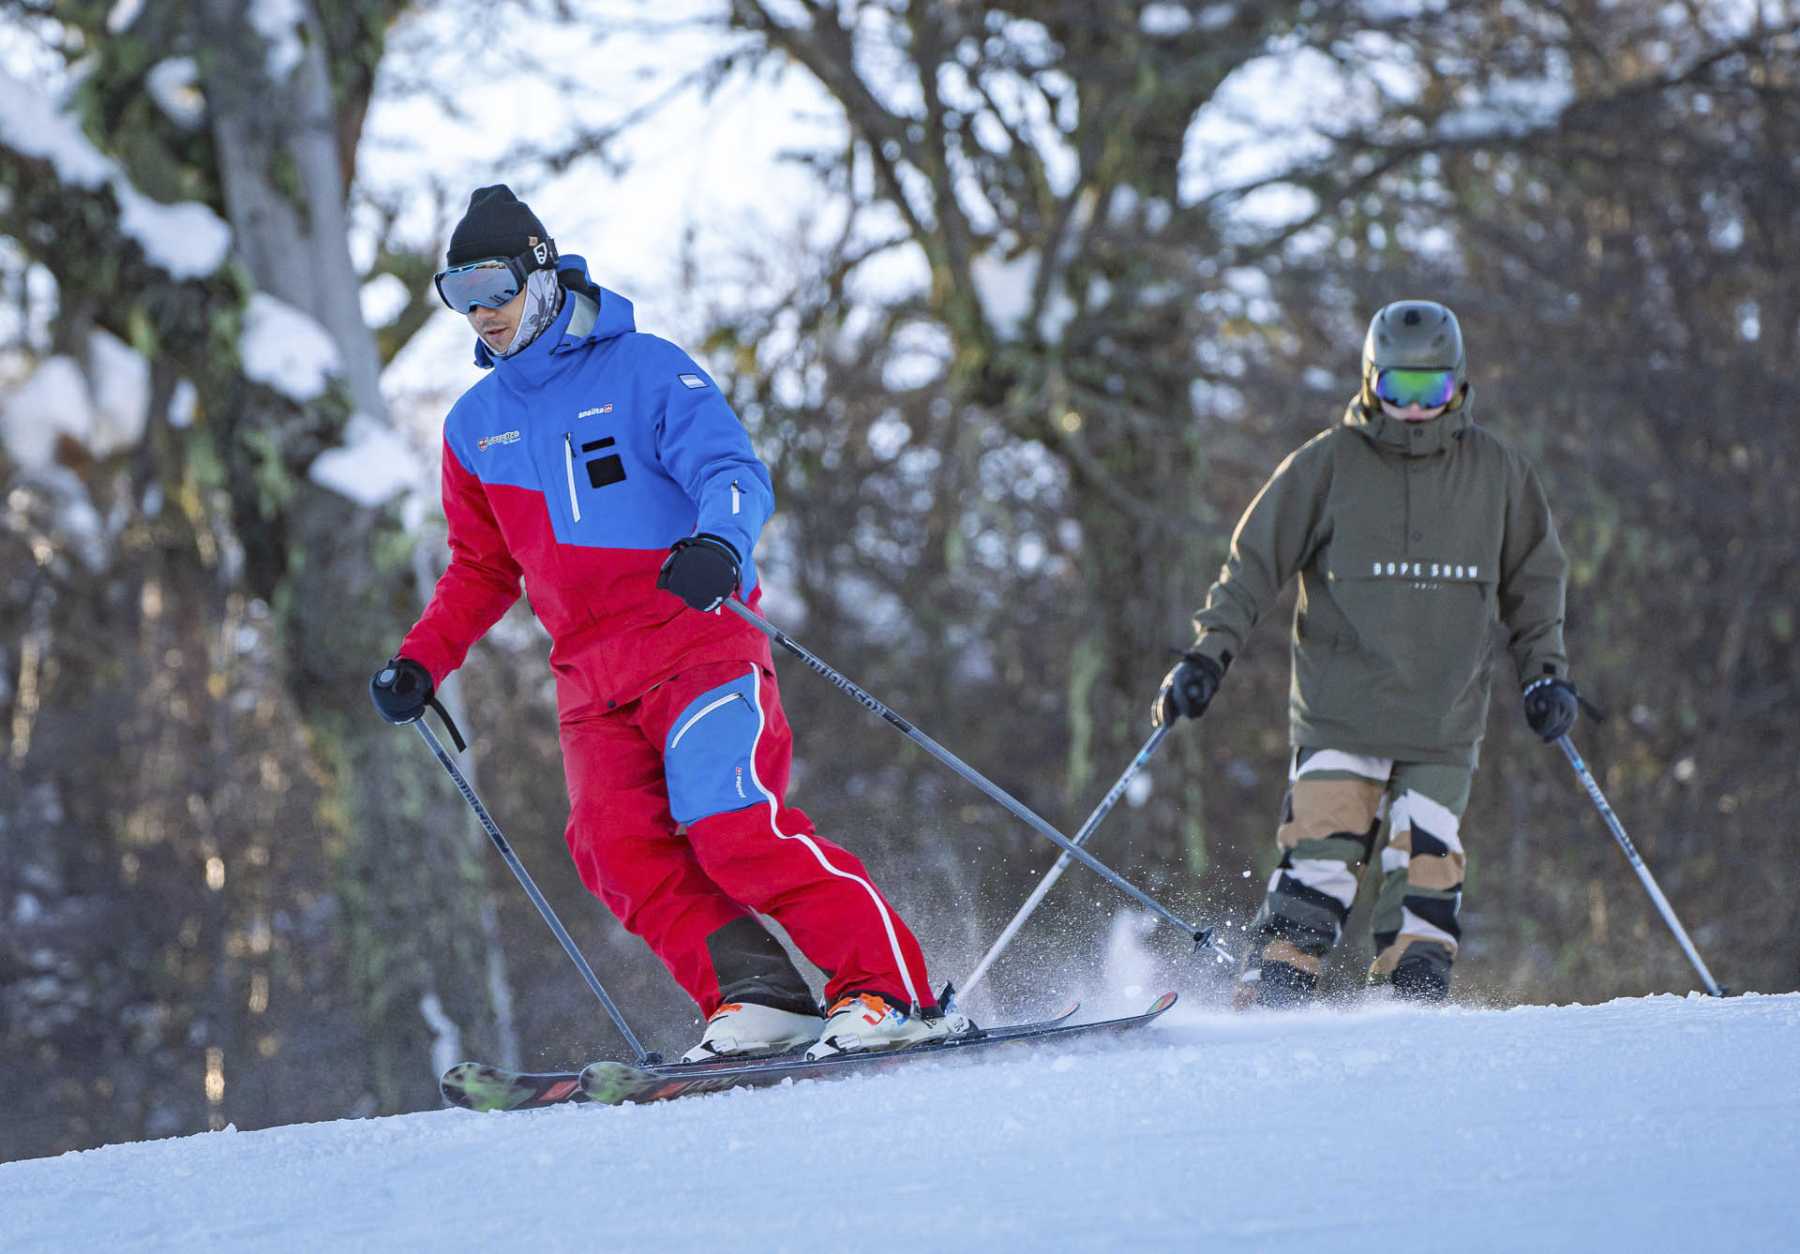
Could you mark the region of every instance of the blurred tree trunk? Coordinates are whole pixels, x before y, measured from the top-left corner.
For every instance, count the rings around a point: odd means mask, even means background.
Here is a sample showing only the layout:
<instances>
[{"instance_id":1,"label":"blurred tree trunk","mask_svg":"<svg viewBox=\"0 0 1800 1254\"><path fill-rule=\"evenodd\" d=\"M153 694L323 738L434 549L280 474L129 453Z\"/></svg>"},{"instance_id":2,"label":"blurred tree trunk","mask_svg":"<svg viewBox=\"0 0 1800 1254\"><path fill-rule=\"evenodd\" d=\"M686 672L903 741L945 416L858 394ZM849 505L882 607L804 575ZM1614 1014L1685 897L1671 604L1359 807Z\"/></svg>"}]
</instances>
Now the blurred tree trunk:
<instances>
[{"instance_id":1,"label":"blurred tree trunk","mask_svg":"<svg viewBox=\"0 0 1800 1254\"><path fill-rule=\"evenodd\" d=\"M490 1049L493 1017L481 914L486 868L462 805L410 734L381 723L366 705L367 675L395 649L415 607L410 563L395 553L393 520L377 510L345 512L341 497L297 478L286 518L292 556L279 597L294 695L312 735L313 749L342 801L338 830L345 843L341 886L349 912L352 968L369 1018L371 1078L382 1109L401 1109L429 1099L432 1029L421 1010L428 999ZM205 0L205 19L213 40L204 75L224 203L255 286L309 313L331 332L356 414L385 423L376 344L359 311L360 283L349 254L337 110L324 57L327 42L315 14L307 13L296 64L283 78L271 74L271 53L237 0ZM375 19L388 5L366 5Z\"/></svg>"},{"instance_id":2,"label":"blurred tree trunk","mask_svg":"<svg viewBox=\"0 0 1800 1254\"><path fill-rule=\"evenodd\" d=\"M107 1140L436 1104L434 1065L446 1049L498 1052L494 936L478 833L420 745L373 716L365 684L418 609L409 547L394 510L359 507L307 478L314 458L343 441L354 412L382 422L378 356L361 316L345 221L339 110L361 116L368 76L336 100L320 49L360 39L372 67L395 3L329 4L330 32L309 9L301 59L282 75L240 5L148 6L122 30L106 30L106 6L57 5L71 47L93 49L68 116L119 169L97 181L67 181L67 161L0 144L0 231L56 279L55 349L83 358L104 330L148 361L147 426L135 447L96 454L65 436L51 468L27 474L0 456L6 482L5 675L0 776L0 894L19 911L0 951L0 1030L14 1070L21 1142L0 1152L52 1152ZM281 299L330 329L342 369L323 395L298 401L246 376L240 356L246 304L255 291ZM139 195L213 205L231 220L239 261L204 275L171 272L144 239ZM196 47L209 120L199 127L164 115L143 87L152 67ZM100 367L88 387L114 382Z\"/></svg>"}]
</instances>

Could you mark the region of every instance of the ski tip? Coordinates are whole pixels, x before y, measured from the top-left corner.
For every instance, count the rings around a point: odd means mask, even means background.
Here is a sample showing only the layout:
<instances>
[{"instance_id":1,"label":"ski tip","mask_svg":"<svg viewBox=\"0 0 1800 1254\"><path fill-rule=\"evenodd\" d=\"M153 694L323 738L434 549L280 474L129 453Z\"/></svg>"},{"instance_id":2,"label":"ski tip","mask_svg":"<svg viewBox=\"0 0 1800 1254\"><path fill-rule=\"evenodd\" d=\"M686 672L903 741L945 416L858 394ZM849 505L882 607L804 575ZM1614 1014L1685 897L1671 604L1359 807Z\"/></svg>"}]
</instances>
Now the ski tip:
<instances>
[{"instance_id":1,"label":"ski tip","mask_svg":"<svg viewBox=\"0 0 1800 1254\"><path fill-rule=\"evenodd\" d=\"M602 1060L588 1064L580 1074L580 1086L588 1100L604 1105L620 1105L630 1100L645 1089L645 1074L628 1064L607 1060Z\"/></svg>"},{"instance_id":2,"label":"ski tip","mask_svg":"<svg viewBox=\"0 0 1800 1254\"><path fill-rule=\"evenodd\" d=\"M507 1111L582 1100L576 1076L560 1073L527 1074L514 1072L488 1064L466 1062L455 1065L441 1075L439 1088L444 1100L451 1105L480 1112Z\"/></svg>"},{"instance_id":3,"label":"ski tip","mask_svg":"<svg viewBox=\"0 0 1800 1254\"><path fill-rule=\"evenodd\" d=\"M439 1086L442 1097L449 1104L467 1109L484 1110L501 1108L493 1102L491 1091L497 1079L494 1068L474 1062L464 1062L452 1066L441 1075Z\"/></svg>"},{"instance_id":4,"label":"ski tip","mask_svg":"<svg viewBox=\"0 0 1800 1254\"><path fill-rule=\"evenodd\" d=\"M452 1088L460 1089L472 1081L478 1079L484 1069L491 1070L478 1063L470 1062L462 1062L451 1067L440 1076L440 1088L447 1090Z\"/></svg>"},{"instance_id":5,"label":"ski tip","mask_svg":"<svg viewBox=\"0 0 1800 1254\"><path fill-rule=\"evenodd\" d=\"M1171 990L1160 995L1151 1005L1145 1013L1149 1015L1158 1015L1172 1007L1178 1000L1178 993Z\"/></svg>"}]
</instances>

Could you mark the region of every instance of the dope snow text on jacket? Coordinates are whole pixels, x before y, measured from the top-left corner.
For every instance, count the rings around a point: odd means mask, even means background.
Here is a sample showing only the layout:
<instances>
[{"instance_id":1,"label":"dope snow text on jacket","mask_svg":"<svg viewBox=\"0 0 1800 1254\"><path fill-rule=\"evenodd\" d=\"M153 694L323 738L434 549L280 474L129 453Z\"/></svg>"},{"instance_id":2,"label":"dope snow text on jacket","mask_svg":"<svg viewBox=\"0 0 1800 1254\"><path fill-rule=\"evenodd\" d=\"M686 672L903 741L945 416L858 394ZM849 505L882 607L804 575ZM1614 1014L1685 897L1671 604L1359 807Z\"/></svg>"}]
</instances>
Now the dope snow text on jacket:
<instances>
[{"instance_id":1,"label":"dope snow text on jacket","mask_svg":"<svg viewBox=\"0 0 1800 1254\"><path fill-rule=\"evenodd\" d=\"M1226 564L1196 618L1198 650L1216 659L1241 653L1245 640L1291 575L1301 584L1292 637L1291 735L1297 747L1325 747L1398 760L1474 764L1487 718L1489 664L1496 620L1522 679L1567 674L1563 629L1567 562L1537 475L1522 456L1473 421L1466 402L1431 421L1408 424L1352 402L1342 422L1300 447L1279 466L1238 523Z\"/></svg>"}]
</instances>

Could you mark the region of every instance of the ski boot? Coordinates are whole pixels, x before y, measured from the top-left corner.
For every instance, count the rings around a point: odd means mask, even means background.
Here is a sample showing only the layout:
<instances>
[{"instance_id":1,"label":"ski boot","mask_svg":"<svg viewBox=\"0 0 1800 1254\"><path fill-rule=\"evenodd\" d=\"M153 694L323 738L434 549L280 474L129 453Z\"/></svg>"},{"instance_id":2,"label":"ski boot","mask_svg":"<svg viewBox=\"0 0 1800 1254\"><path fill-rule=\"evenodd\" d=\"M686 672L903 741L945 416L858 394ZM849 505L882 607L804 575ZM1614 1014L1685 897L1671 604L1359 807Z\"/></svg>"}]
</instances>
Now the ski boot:
<instances>
[{"instance_id":1,"label":"ski boot","mask_svg":"<svg viewBox=\"0 0 1800 1254\"><path fill-rule=\"evenodd\" d=\"M736 1056L780 1053L815 1041L819 1038L822 1021L817 1014L804 1014L749 1002L728 1002L721 1005L708 1020L701 1040L681 1057L684 1064Z\"/></svg>"},{"instance_id":2,"label":"ski boot","mask_svg":"<svg viewBox=\"0 0 1800 1254\"><path fill-rule=\"evenodd\" d=\"M879 994L865 992L843 996L832 1004L817 1040L805 1054L810 1061L838 1054L905 1047L949 1038L972 1031L970 1020L952 1007L931 1015L910 1013Z\"/></svg>"}]
</instances>

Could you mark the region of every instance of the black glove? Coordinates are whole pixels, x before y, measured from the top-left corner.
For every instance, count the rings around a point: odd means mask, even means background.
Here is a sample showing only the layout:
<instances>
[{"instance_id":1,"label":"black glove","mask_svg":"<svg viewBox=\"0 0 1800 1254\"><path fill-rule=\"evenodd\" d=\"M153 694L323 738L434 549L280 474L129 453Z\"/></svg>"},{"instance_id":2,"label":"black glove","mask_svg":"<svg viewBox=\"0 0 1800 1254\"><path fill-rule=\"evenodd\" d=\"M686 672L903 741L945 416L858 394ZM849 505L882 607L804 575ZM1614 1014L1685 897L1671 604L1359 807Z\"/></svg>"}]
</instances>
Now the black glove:
<instances>
[{"instance_id":1,"label":"black glove","mask_svg":"<svg viewBox=\"0 0 1800 1254\"><path fill-rule=\"evenodd\" d=\"M716 610L736 589L739 581L740 560L736 551L727 541L709 533L700 533L676 542L660 569L656 586L670 591L693 609L704 611Z\"/></svg>"},{"instance_id":2,"label":"black glove","mask_svg":"<svg viewBox=\"0 0 1800 1254\"><path fill-rule=\"evenodd\" d=\"M1524 714L1531 730L1546 742L1553 742L1566 735L1575 724L1579 713L1580 699L1574 686L1559 677L1545 676L1529 683L1523 691Z\"/></svg>"},{"instance_id":3,"label":"black glove","mask_svg":"<svg viewBox=\"0 0 1800 1254\"><path fill-rule=\"evenodd\" d=\"M1220 664L1211 658L1196 652L1188 652L1164 678L1161 688L1152 708L1152 724L1156 727L1172 724L1181 717L1199 719L1218 691L1224 671Z\"/></svg>"},{"instance_id":4,"label":"black glove","mask_svg":"<svg viewBox=\"0 0 1800 1254\"><path fill-rule=\"evenodd\" d=\"M377 710L386 721L400 726L422 718L433 696L434 684L429 672L419 663L404 657L395 657L375 673L370 682L371 698Z\"/></svg>"}]
</instances>

